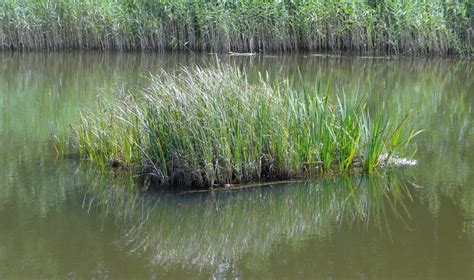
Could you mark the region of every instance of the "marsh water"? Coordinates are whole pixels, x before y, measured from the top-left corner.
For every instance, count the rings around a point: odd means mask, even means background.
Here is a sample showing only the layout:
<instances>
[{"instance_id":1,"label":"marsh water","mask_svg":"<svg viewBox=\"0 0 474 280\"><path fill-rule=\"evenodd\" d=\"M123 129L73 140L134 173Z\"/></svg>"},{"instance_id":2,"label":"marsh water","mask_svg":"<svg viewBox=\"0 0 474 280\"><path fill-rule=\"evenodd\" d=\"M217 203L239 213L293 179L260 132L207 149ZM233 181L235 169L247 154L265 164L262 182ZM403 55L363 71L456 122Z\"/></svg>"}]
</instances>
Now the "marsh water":
<instances>
[{"instance_id":1,"label":"marsh water","mask_svg":"<svg viewBox=\"0 0 474 280\"><path fill-rule=\"evenodd\" d=\"M465 58L410 58L328 57L312 55L240 57L186 54L61 53L2 53L0 57L0 279L161 279L165 278L324 279L474 279L474 144L473 110L474 102L473 61ZM418 165L371 176L344 176L223 192L173 193L157 192L135 193L134 179L114 174L99 174L94 167L71 158L57 158L54 148L54 137L78 119L80 109L96 107L97 99L146 85L148 76L162 69L177 69L183 66L197 64L207 67L217 63L230 64L247 72L252 80L260 72L269 77L285 77L294 81L294 86L314 86L318 78L324 85L330 80L333 91L340 95L366 95L370 113L389 117L415 110L413 126L424 131L413 141Z\"/></svg>"}]
</instances>

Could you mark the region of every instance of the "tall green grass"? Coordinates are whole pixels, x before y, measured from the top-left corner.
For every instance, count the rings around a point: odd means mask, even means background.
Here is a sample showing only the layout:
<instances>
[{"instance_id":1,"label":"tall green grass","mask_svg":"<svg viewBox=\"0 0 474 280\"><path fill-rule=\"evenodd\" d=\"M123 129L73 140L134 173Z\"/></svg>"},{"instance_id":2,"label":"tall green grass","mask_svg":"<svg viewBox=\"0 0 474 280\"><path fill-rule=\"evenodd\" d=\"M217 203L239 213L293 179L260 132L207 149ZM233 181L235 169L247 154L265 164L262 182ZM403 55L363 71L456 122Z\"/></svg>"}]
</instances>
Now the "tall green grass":
<instances>
[{"instance_id":1,"label":"tall green grass","mask_svg":"<svg viewBox=\"0 0 474 280\"><path fill-rule=\"evenodd\" d=\"M474 12L471 0L316 0L312 1L298 0L211 0L100 0L0 0L0 49L27 50L92 49L137 50L200 50L223 52L294 51L298 50L317 51L350 51L362 53L412 54L416 55L433 54L472 53L474 36L472 16Z\"/></svg>"},{"instance_id":2,"label":"tall green grass","mask_svg":"<svg viewBox=\"0 0 474 280\"><path fill-rule=\"evenodd\" d=\"M406 126L407 118L399 122L391 122L380 117L369 118L362 97L354 101L331 97L330 87L323 89L317 86L296 91L286 82L267 83L263 77L255 84L248 83L246 75L229 67L219 66L213 69L184 68L175 73L164 72L151 78L150 88L102 102L100 112L84 111L81 122L75 128L75 148L77 153L105 168L110 165L128 169L133 173L149 175L156 185L190 187L211 187L218 185L249 182L259 180L317 176L324 173L345 172L358 168L372 172L382 164L380 156L385 153L392 154L396 148L408 143L412 136Z\"/></svg>"}]
</instances>

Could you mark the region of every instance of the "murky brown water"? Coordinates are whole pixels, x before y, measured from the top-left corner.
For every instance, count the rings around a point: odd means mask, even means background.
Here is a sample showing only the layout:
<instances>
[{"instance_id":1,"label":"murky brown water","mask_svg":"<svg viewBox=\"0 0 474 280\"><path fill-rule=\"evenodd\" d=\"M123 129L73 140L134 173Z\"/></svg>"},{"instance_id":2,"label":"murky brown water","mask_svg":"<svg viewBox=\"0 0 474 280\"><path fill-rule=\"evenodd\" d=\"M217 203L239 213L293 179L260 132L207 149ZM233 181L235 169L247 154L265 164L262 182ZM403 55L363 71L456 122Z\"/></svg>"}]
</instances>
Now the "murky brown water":
<instances>
[{"instance_id":1,"label":"murky brown water","mask_svg":"<svg viewBox=\"0 0 474 280\"><path fill-rule=\"evenodd\" d=\"M297 86L312 86L319 77L325 84L330 76L333 89L341 94L367 94L371 114L402 114L416 108L416 127L426 130L416 138L418 165L380 176L344 177L303 183L279 185L228 192L177 195L165 194L133 194L130 179L97 174L93 169L72 159L57 159L48 137L77 119L78 109L93 106L98 95L110 95L120 90L140 86L147 82L146 76L160 68L170 69L195 63L205 65L214 64L217 57L210 55L168 54L85 54L75 53L0 54L0 279L70 278L75 279L222 278L359 279L474 279L474 147L473 107L474 103L473 61L466 59L422 59L394 58L386 59L318 57L314 56L218 57L221 63L230 63L252 74L259 71L292 78Z\"/></svg>"}]
</instances>

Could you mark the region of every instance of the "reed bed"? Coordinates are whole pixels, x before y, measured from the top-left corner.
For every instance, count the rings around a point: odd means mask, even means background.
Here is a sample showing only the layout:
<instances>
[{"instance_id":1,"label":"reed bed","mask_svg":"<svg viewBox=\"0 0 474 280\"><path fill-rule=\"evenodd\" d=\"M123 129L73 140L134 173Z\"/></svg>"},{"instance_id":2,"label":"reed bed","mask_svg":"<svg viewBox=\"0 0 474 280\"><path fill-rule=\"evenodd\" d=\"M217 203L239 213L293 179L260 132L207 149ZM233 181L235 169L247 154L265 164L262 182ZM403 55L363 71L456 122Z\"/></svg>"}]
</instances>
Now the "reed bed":
<instances>
[{"instance_id":1,"label":"reed bed","mask_svg":"<svg viewBox=\"0 0 474 280\"><path fill-rule=\"evenodd\" d=\"M80 156L93 161L103 168L116 167L150 178L153 185L190 188L205 188L265 180L274 180L318 176L322 174L351 172L356 169L373 172L395 153L397 148L406 146L415 134L407 128L409 115L393 122L379 115L374 119L369 117L362 98L348 100L331 97L329 85L325 90L317 86L296 91L287 81L269 83L262 77L257 83L249 83L245 75L229 66L213 68L183 68L174 73L162 71L159 75L152 77L148 88L100 102L101 110L84 111L80 123L74 127L73 147Z\"/></svg>"},{"instance_id":2,"label":"reed bed","mask_svg":"<svg viewBox=\"0 0 474 280\"><path fill-rule=\"evenodd\" d=\"M374 53L424 55L472 54L474 35L472 24L473 6L471 0L316 0L312 1L294 0L248 0L238 1L216 0L104 0L100 1L84 0L1 0L0 5L0 50L52 50L75 49L124 50L182 50L224 52L286 52L302 50L309 51L349 51L359 53Z\"/></svg>"}]
</instances>

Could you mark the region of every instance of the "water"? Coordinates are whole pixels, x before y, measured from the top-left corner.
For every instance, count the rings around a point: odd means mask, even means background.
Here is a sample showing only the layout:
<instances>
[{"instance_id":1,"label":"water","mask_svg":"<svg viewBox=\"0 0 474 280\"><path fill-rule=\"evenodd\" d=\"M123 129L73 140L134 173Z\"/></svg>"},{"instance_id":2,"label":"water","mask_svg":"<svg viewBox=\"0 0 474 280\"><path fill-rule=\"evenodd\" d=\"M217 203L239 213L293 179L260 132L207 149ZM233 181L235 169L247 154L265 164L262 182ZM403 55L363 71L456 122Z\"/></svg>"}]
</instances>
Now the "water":
<instances>
[{"instance_id":1,"label":"water","mask_svg":"<svg viewBox=\"0 0 474 280\"><path fill-rule=\"evenodd\" d=\"M61 278L68 279L231 278L413 279L474 279L474 191L472 187L474 154L473 143L474 65L470 59L346 58L312 56L218 57L220 63L229 63L249 72L252 79L259 70L271 77L284 76L294 81L294 86L313 86L319 78L324 85L331 78L331 87L341 95L366 94L371 114L396 115L416 108L415 127L426 130L415 139L418 165L378 176L342 177L316 181L268 186L229 192L174 194L159 193L137 194L131 191L133 180L112 175L100 175L90 166L70 158L56 159L51 137L78 119L78 109L93 107L98 96L110 95L147 84L147 74L191 64L209 65L217 62L213 55L169 54L33 53L29 54L0 54L0 279Z\"/></svg>"}]
</instances>

